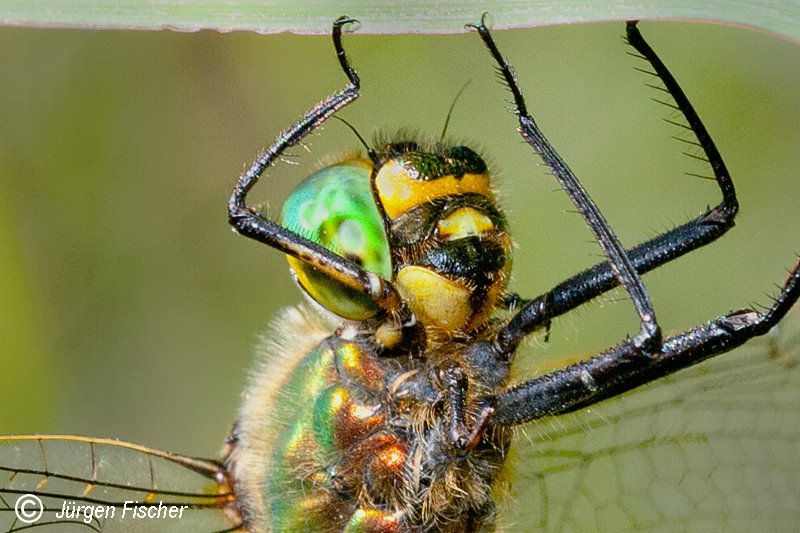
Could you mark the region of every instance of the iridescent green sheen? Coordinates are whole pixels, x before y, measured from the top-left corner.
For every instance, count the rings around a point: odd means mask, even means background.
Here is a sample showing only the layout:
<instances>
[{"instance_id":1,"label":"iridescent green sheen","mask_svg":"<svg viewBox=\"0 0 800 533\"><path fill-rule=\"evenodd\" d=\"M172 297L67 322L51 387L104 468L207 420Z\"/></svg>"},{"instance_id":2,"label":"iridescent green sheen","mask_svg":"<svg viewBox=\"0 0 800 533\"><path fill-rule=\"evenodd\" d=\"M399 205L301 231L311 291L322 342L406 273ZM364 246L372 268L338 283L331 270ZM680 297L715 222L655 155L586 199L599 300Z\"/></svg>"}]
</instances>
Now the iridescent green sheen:
<instances>
[{"instance_id":1,"label":"iridescent green sheen","mask_svg":"<svg viewBox=\"0 0 800 533\"><path fill-rule=\"evenodd\" d=\"M322 511L324 506L308 506L308 499L320 496L314 487L319 488L325 481L322 466L329 457L321 448L316 434L326 432L318 427L316 419L320 395L326 396L323 392L335 379L335 371L333 363L333 350L324 342L303 358L290 379L282 389L285 407L296 413L292 423L287 427L276 424L272 429L281 435L275 444L270 465L269 483L265 484L263 498L269 503L274 531L300 531L324 529L325 515L315 514L316 510Z\"/></svg>"},{"instance_id":2,"label":"iridescent green sheen","mask_svg":"<svg viewBox=\"0 0 800 533\"><path fill-rule=\"evenodd\" d=\"M369 181L371 166L369 162L354 160L324 168L313 174L300 183L288 197L283 207L281 222L283 226L317 243L343 257L353 260L367 270L386 278L391 278L391 263L389 246L381 217L373 199ZM315 300L331 311L347 319L362 320L373 316L379 310L370 298L335 281L319 272L309 265L296 261L291 263L301 285Z\"/></svg>"},{"instance_id":3,"label":"iridescent green sheen","mask_svg":"<svg viewBox=\"0 0 800 533\"><path fill-rule=\"evenodd\" d=\"M299 412L303 406L311 399L315 398L322 390L338 379L335 367L335 352L328 342L324 341L303 357L292 372L290 377L281 388L281 407L289 412Z\"/></svg>"},{"instance_id":4,"label":"iridescent green sheen","mask_svg":"<svg viewBox=\"0 0 800 533\"><path fill-rule=\"evenodd\" d=\"M315 480L301 473L300 469L317 462L319 456L312 429L313 423L313 401L298 413L292 425L282 433L276 444L272 459L267 499L270 504L274 531L303 531L303 525L321 526L321 517L316 517L304 503L310 492L309 487Z\"/></svg>"},{"instance_id":5,"label":"iridescent green sheen","mask_svg":"<svg viewBox=\"0 0 800 533\"><path fill-rule=\"evenodd\" d=\"M354 512L349 521L344 528L343 533L387 533L399 531L399 524L395 521L391 515L378 510L366 510L359 508Z\"/></svg>"},{"instance_id":6,"label":"iridescent green sheen","mask_svg":"<svg viewBox=\"0 0 800 533\"><path fill-rule=\"evenodd\" d=\"M357 510L353 515L350 520L346 525L343 533L367 533L366 521L367 517L365 511Z\"/></svg>"},{"instance_id":7,"label":"iridescent green sheen","mask_svg":"<svg viewBox=\"0 0 800 533\"><path fill-rule=\"evenodd\" d=\"M317 396L314 407L313 422L313 428L317 443L323 453L328 453L336 451L334 415L346 400L346 391L340 386L332 386L323 391Z\"/></svg>"}]
</instances>

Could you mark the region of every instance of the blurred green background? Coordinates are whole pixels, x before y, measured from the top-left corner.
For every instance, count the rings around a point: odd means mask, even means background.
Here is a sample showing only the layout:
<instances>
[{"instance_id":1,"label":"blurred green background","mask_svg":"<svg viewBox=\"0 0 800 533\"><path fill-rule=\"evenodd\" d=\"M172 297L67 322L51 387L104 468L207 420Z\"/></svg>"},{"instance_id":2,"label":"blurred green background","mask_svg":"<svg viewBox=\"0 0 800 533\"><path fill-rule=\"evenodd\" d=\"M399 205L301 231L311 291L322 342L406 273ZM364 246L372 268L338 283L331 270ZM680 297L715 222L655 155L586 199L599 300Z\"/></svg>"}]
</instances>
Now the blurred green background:
<instances>
[{"instance_id":1,"label":"blurred green background","mask_svg":"<svg viewBox=\"0 0 800 533\"><path fill-rule=\"evenodd\" d=\"M261 148L314 103L344 84L328 38L290 35L0 29L0 433L69 433L115 437L193 455L215 456L237 409L258 336L280 308L302 301L281 254L233 234L226 225L226 201L238 175ZM800 47L769 36L730 27L668 23L641 23L642 31L672 70L709 128L733 175L742 205L737 227L721 241L645 278L663 328L671 332L754 302L766 303L799 251ZM562 155L582 179L625 243L632 245L686 219L719 200L715 184L683 174L706 169L681 153L686 146L669 138L681 131L661 120L670 110L650 101L660 93L646 87L649 78L633 69L644 64L625 54L622 23L500 32L495 37L516 69L534 115ZM531 297L599 259L599 250L570 203L516 134L514 116L505 111L507 92L496 81L490 59L476 35L449 36L348 36L346 45L363 81L362 99L341 114L366 136L407 127L429 136L438 135L453 97L467 80L473 80L456 107L449 132L454 141L475 146L491 162L517 245L511 289ZM528 346L523 364L595 351L637 331L632 305L617 293L556 322L550 343ZM280 164L258 188L255 196L277 215L284 196L325 157L360 146L344 125L332 122L310 140L311 153L296 149L298 166Z\"/></svg>"}]
</instances>

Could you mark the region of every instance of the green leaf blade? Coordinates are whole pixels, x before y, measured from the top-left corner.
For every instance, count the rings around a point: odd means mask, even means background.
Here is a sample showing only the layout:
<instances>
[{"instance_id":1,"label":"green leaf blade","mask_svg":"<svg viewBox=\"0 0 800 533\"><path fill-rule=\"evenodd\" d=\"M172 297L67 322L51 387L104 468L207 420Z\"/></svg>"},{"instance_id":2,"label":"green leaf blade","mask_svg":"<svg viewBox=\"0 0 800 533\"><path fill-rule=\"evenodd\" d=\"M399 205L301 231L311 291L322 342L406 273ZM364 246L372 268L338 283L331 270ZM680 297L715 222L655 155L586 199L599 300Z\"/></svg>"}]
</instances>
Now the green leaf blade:
<instances>
[{"instance_id":1,"label":"green leaf blade","mask_svg":"<svg viewBox=\"0 0 800 533\"><path fill-rule=\"evenodd\" d=\"M178 0L5 0L0 6L0 24L18 26L112 29L129 29L195 31L206 29L221 31L253 31L261 33L292 32L310 34L329 33L331 21L344 13L362 20L361 33L457 33L465 31L464 23L478 20L483 12L491 13L493 29L501 29L633 19L694 20L746 26L773 33L800 42L800 3L796 0L767 0L756 2L749 0L698 2L687 0L664 0L645 2L626 0L612 2L607 0L542 0L538 1L500 0L492 2L472 0L463 1L447 0L434 3L416 1L372 3L355 0L292 1L212 0L185 2Z\"/></svg>"}]
</instances>

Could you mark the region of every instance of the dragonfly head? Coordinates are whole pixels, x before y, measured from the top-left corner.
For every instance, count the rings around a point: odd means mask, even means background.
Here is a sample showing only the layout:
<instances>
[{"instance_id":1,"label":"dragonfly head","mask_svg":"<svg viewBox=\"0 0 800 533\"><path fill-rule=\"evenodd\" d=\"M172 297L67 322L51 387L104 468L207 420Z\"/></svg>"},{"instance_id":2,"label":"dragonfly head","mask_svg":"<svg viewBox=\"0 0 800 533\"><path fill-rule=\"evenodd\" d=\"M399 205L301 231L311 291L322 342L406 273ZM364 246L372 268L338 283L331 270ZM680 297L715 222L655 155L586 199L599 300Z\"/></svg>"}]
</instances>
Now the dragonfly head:
<instances>
[{"instance_id":1,"label":"dragonfly head","mask_svg":"<svg viewBox=\"0 0 800 533\"><path fill-rule=\"evenodd\" d=\"M494 309L505 288L509 270L511 242L504 217L496 203L486 164L476 152L464 146L444 147L438 145L422 148L416 142L390 142L366 157L353 157L321 169L304 180L291 194L283 207L282 225L392 282L410 310L424 326L449 333L470 331L478 327ZM312 298L333 313L351 320L367 320L378 315L381 310L367 296L324 275L299 259L290 257L289 261L297 281Z\"/></svg>"}]
</instances>

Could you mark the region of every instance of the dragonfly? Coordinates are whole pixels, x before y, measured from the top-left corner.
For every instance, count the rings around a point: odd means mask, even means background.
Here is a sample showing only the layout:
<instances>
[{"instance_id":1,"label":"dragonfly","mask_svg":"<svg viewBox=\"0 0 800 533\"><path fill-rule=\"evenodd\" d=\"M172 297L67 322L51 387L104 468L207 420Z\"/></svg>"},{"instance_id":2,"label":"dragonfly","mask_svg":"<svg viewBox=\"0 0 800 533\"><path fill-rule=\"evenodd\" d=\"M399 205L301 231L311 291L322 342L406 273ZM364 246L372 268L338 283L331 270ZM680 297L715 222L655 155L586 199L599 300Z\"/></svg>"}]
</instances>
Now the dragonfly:
<instances>
[{"instance_id":1,"label":"dragonfly","mask_svg":"<svg viewBox=\"0 0 800 533\"><path fill-rule=\"evenodd\" d=\"M242 526L242 517L237 515L237 509L241 510L231 489L237 481L228 464L201 461L111 441L84 439L57 439L41 437L15 437L7 440L13 464L9 469L12 483L21 483L17 488L7 489L12 496L27 488L46 497L54 494L58 497L74 493L46 492L55 480L76 484L75 501L90 501L98 490L125 490L131 484L136 485L141 498L134 499L152 508L152 502L162 496L173 495L182 499L167 504L184 505L196 511L210 511L213 516L230 520L219 530L234 529ZM647 416L638 412L648 412L643 408L637 408L636 403L623 399L621 411L615 414L615 407L597 407L601 415L595 420L579 399L575 405L581 406L579 415L567 415L567 421L540 423L526 432L533 437L530 445L539 466L533 469L535 481L525 485L536 487L541 493L531 500L541 503L536 523L544 527L569 525L581 515L576 511L584 499L591 499L591 495L582 489L584 481L579 478L594 475L586 465L596 467L605 463L615 476L624 477L625 468L616 463L626 464L625 450L631 447L650 448L656 451L669 450L671 446L679 450L703 449L708 442L731 440L736 432L724 423L717 434L683 428L651 442L639 440L634 435L619 438L604 448L602 442L595 438L590 446L574 446L574 439L594 433L600 436L603 427L630 427L630 420ZM762 357L764 350L741 350L743 359L727 365L709 373L714 379L705 378L706 372L692 368L697 373L683 379L697 388L707 387L712 391L725 390L730 383L743 383L743 390L752 389L754 397L761 398L761 404L743 400L739 406L726 402L733 416L751 411L757 413L770 410L764 405L773 406L788 405L788 400L779 394L772 397L768 394L775 383L793 379L791 357L785 357L786 348L782 345L772 356ZM671 518L668 512L654 510L660 495L655 487L655 493L649 496L639 496L639 501L647 504L644 511L631 510L636 504L625 505L625 499L621 494L608 495L608 500L617 502L622 516L629 518L631 524L642 526L679 523L680 513L675 505L668 506L679 518ZM200 478L200 489L172 488L169 474L161 473L169 467L177 467L179 471L191 471ZM304 264L293 263L294 272L304 289L319 303L326 298L316 287L320 280L311 280L314 271L303 272ZM57 450L64 445L70 453L78 450L77 456L86 458L78 468L77 473L64 473L70 468L57 465L64 453ZM697 407L690 409L676 399L655 401L651 398L646 402L651 416L654 407L672 410L697 412ZM563 455L543 453L538 456L535 450L541 450L541 442L549 441L566 443L568 452ZM572 472L572 492L567 491L561 495L549 485L563 478L563 472ZM483 432L473 432L467 423L467 428L457 437L470 437L465 440L453 439L466 450L473 449L472 441ZM121 467L129 461L136 472L149 474L136 483L125 477L135 475ZM370 313L369 304L386 303L377 301L355 303L357 313ZM774 431L785 436L790 443L793 435L784 425L777 423ZM473 229L486 221L471 214L467 219ZM488 43L494 44L484 25L478 25L477 29ZM114 462L110 457L117 453L125 457L109 469L98 468ZM123 472L121 482L110 480L108 472ZM502 399L498 404L489 406L489 411L503 413ZM430 311L424 306L414 309L414 315L423 316ZM341 291L354 288L334 286L330 289L340 296ZM529 306L528 302L514 299L512 306ZM352 309L337 309L337 314L352 315ZM791 295L793 277L789 277L787 294ZM107 522L89 524L105 530ZM389 331L384 338L388 345L394 333ZM748 315L744 313L742 327L748 327ZM626 420L625 424L613 424L612 419ZM230 444L236 447L237 437L235 432ZM29 485L23 483L24 474L30 476ZM516 412L506 416L530 417ZM184 481L186 476L179 474L178 486ZM521 524L528 524L527 518L518 518ZM453 424L456 432L462 429L460 424ZM489 221L500 225L500 218ZM716 485L724 485L724 481L715 480ZM241 232L246 233L246 228L236 226ZM613 485L615 492L623 485ZM119 508L119 502L112 498L109 502L114 502ZM19 466L20 462L28 462L26 467ZM635 273L630 284L635 285ZM729 319L741 316L733 313ZM166 462L161 467L153 463ZM787 343L791 352L792 340ZM771 457L764 461L769 466ZM326 284L329 280L323 279L321 283ZM689 415L687 425L693 419ZM630 457L641 457L640 453ZM573 423L572 416L579 422ZM511 76L508 83L514 83ZM414 152L407 150L401 154ZM464 223L459 218L455 222Z\"/></svg>"}]
</instances>

